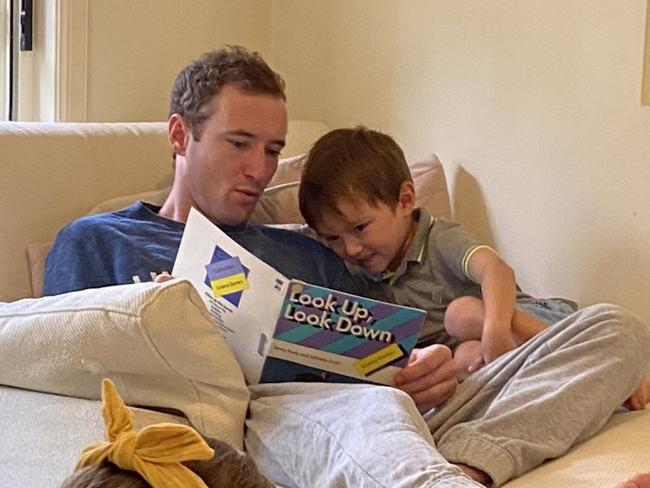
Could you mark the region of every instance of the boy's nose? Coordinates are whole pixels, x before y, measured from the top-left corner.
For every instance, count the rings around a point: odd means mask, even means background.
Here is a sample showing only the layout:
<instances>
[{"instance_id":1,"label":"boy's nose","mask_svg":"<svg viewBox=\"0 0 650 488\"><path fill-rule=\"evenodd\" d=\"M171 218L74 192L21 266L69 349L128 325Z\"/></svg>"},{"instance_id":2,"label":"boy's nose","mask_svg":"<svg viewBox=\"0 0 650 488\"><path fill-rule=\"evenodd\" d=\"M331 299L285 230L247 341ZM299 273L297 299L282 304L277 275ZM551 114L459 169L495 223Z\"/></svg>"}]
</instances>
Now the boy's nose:
<instances>
[{"instance_id":1,"label":"boy's nose","mask_svg":"<svg viewBox=\"0 0 650 488\"><path fill-rule=\"evenodd\" d=\"M355 239L349 239L344 242L346 255L352 257L359 255L363 248L363 247L359 241Z\"/></svg>"}]
</instances>

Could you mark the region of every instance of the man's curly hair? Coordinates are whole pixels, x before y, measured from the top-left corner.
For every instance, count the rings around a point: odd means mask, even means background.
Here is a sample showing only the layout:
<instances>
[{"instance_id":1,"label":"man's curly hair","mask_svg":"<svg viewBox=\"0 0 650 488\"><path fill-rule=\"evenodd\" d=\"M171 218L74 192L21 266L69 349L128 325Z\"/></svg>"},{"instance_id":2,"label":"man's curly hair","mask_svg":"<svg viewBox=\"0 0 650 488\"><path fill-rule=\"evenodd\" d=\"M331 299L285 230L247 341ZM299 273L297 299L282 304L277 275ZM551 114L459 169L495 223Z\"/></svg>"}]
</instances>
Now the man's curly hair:
<instances>
[{"instance_id":1,"label":"man's curly hair","mask_svg":"<svg viewBox=\"0 0 650 488\"><path fill-rule=\"evenodd\" d=\"M232 84L244 91L253 94L271 95L286 100L285 91L285 83L281 76L272 70L258 52L251 51L241 46L228 45L223 48L204 54L181 71L175 80L171 96L170 115L176 113L182 115L189 125L195 140L199 139L203 122L209 118L211 114L206 107L209 102L225 85Z\"/></svg>"}]
</instances>

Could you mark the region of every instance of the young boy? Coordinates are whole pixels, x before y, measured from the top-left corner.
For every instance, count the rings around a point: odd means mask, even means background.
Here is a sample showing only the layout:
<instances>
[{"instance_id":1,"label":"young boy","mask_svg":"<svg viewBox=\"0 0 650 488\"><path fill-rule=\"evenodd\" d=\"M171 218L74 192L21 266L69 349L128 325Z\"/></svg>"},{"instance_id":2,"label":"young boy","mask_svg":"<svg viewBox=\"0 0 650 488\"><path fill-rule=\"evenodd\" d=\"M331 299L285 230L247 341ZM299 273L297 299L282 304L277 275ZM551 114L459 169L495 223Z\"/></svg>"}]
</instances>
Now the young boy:
<instances>
[{"instance_id":1,"label":"young boy","mask_svg":"<svg viewBox=\"0 0 650 488\"><path fill-rule=\"evenodd\" d=\"M476 240L457 223L434 218L424 209L415 207L415 187L402 150L390 136L363 127L332 130L317 141L309 153L303 171L299 193L300 209L307 223L332 250L364 275L368 282L369 295L426 310L427 320L418 344L441 343L450 347L459 366L461 379L526 341L549 325L573 313L574 309L560 300L537 300L518 290L513 270L489 247ZM647 390L643 389L629 406L639 409L647 400Z\"/></svg>"}]
</instances>

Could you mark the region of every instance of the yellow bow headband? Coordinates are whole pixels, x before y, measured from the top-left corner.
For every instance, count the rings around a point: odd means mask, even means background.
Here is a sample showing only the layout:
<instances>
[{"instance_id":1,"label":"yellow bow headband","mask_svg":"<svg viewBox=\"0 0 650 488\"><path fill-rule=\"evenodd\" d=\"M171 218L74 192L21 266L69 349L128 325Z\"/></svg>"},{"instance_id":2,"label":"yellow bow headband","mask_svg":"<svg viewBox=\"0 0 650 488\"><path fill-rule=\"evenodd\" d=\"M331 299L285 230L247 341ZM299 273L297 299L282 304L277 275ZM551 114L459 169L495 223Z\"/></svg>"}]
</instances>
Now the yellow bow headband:
<instances>
[{"instance_id":1,"label":"yellow bow headband","mask_svg":"<svg viewBox=\"0 0 650 488\"><path fill-rule=\"evenodd\" d=\"M180 486L190 488L207 488L202 479L180 462L194 460L210 460L214 455L214 451L194 429L186 425L170 423L161 423L148 426L138 432L133 430L133 413L127 408L112 381L105 378L102 382L103 414L108 441L92 444L85 448L75 469L78 469L107 460L122 469L138 472L153 488L175 488Z\"/></svg>"}]
</instances>

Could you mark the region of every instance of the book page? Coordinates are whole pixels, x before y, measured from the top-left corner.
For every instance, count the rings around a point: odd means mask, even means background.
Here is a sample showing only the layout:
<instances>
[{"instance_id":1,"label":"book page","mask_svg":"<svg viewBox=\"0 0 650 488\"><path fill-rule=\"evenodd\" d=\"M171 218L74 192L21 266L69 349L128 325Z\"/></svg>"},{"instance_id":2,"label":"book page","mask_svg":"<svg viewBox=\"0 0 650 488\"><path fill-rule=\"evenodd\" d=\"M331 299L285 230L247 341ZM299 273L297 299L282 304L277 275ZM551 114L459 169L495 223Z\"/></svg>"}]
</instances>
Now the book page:
<instances>
[{"instance_id":1,"label":"book page","mask_svg":"<svg viewBox=\"0 0 650 488\"><path fill-rule=\"evenodd\" d=\"M258 383L263 364L272 340L276 323L288 282L286 277L239 245L198 211L191 208L172 273L175 278L188 278L199 292L209 311L238 360L248 383Z\"/></svg>"}]
</instances>

